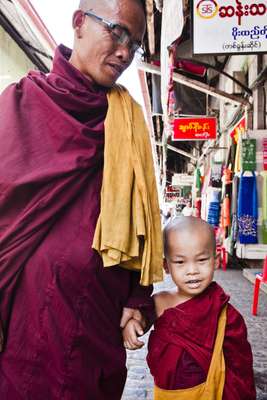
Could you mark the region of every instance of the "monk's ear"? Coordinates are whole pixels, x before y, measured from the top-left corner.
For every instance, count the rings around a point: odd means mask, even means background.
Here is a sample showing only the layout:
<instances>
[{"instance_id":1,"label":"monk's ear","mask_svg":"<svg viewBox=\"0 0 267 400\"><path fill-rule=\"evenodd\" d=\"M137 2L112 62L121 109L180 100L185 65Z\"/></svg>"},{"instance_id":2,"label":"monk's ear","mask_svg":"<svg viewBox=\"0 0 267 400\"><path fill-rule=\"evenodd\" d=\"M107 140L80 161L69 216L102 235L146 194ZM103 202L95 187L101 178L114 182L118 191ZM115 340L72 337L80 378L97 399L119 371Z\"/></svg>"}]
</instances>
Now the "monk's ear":
<instances>
[{"instance_id":1,"label":"monk's ear","mask_svg":"<svg viewBox=\"0 0 267 400\"><path fill-rule=\"evenodd\" d=\"M169 274L170 273L168 263L165 257L163 260L163 267L166 273Z\"/></svg>"},{"instance_id":2,"label":"monk's ear","mask_svg":"<svg viewBox=\"0 0 267 400\"><path fill-rule=\"evenodd\" d=\"M76 10L73 16L72 23L73 29L74 29L76 34L78 38L81 38L81 29L85 19L85 17L84 13L80 10Z\"/></svg>"}]
</instances>

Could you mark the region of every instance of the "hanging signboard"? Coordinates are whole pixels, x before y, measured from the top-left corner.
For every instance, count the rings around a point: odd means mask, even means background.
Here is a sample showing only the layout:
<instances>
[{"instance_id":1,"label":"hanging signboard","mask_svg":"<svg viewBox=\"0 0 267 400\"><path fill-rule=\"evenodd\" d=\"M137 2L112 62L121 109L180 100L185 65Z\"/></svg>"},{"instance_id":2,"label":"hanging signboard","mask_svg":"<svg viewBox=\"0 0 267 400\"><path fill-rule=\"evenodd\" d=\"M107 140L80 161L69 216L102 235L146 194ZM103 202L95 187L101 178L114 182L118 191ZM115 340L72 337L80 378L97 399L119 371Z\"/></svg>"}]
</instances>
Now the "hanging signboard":
<instances>
[{"instance_id":1,"label":"hanging signboard","mask_svg":"<svg viewBox=\"0 0 267 400\"><path fill-rule=\"evenodd\" d=\"M193 50L194 54L242 54L263 52L267 52L267 2L262 0L227 0L193 0Z\"/></svg>"},{"instance_id":2,"label":"hanging signboard","mask_svg":"<svg viewBox=\"0 0 267 400\"><path fill-rule=\"evenodd\" d=\"M216 139L217 129L217 121L215 117L184 117L182 118L176 118L174 121L173 140L203 140Z\"/></svg>"}]
</instances>

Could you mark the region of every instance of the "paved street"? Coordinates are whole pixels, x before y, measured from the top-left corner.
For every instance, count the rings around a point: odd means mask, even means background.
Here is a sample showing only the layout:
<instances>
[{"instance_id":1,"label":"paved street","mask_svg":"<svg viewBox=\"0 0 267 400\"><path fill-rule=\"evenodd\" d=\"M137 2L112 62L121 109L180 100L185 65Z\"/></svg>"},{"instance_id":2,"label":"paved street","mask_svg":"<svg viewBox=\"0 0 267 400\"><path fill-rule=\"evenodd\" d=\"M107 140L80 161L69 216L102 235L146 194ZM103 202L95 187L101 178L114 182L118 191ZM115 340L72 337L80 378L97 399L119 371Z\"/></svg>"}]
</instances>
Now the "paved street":
<instances>
[{"instance_id":1,"label":"paved street","mask_svg":"<svg viewBox=\"0 0 267 400\"><path fill-rule=\"evenodd\" d=\"M267 295L261 291L258 312L258 316L254 318L251 314L251 307L253 291L253 285L243 277L242 271L238 270L229 269L225 272L221 270L216 272L215 279L231 297L231 303L241 312L245 319L248 329L249 340L252 346L254 358L254 367L257 390L257 400L267 400ZM140 350L132 352L128 352L128 377L124 393L122 400L153 400L153 382L145 362L146 352L146 347ZM156 284L155 292L173 286L168 276L163 284ZM147 342L148 334L144 337Z\"/></svg>"}]
</instances>

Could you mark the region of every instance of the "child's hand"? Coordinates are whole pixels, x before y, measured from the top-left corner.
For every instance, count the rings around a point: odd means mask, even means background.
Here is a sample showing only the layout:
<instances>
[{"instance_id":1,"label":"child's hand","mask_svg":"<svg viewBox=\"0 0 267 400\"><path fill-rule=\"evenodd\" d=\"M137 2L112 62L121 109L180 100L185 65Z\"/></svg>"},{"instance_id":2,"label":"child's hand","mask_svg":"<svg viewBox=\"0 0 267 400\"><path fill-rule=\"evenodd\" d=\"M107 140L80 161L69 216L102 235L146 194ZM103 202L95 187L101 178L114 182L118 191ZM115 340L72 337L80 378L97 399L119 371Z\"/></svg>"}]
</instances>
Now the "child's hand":
<instances>
[{"instance_id":1,"label":"child's hand","mask_svg":"<svg viewBox=\"0 0 267 400\"><path fill-rule=\"evenodd\" d=\"M134 350L143 347L144 343L143 341L138 340L138 336L142 336L144 334L141 322L133 318L128 321L128 322L125 327L122 331L123 339L124 343L124 347L129 350Z\"/></svg>"}]
</instances>

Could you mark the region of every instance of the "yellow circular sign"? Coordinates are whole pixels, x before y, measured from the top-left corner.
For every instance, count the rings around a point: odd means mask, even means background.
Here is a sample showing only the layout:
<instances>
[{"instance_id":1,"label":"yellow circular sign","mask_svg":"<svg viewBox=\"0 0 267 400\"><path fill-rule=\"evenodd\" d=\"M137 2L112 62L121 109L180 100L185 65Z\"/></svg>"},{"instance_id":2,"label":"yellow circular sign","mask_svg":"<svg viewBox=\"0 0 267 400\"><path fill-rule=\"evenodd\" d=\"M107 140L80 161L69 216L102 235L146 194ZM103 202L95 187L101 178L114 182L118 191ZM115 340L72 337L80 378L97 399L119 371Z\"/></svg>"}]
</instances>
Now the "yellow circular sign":
<instances>
[{"instance_id":1,"label":"yellow circular sign","mask_svg":"<svg viewBox=\"0 0 267 400\"><path fill-rule=\"evenodd\" d=\"M214 17L217 13L219 8L217 3L213 0L200 0L198 4L197 5L196 9L198 16L205 19L209 19Z\"/></svg>"}]
</instances>

